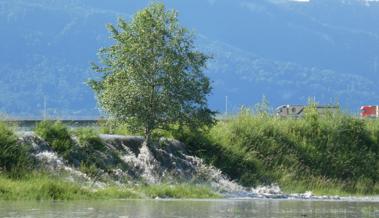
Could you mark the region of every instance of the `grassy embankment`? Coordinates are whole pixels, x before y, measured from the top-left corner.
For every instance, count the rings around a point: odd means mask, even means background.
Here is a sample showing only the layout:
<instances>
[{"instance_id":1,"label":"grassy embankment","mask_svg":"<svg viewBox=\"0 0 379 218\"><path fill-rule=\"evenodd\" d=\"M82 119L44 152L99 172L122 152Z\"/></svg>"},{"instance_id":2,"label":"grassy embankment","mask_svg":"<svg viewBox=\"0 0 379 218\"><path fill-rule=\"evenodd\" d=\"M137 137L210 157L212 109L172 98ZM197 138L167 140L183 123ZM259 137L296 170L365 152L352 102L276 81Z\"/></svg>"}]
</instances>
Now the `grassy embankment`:
<instances>
[{"instance_id":1,"label":"grassy embankment","mask_svg":"<svg viewBox=\"0 0 379 218\"><path fill-rule=\"evenodd\" d=\"M310 190L316 194L341 195L354 194L358 195L379 194L379 121L359 118L350 116L340 113L321 116L310 107L303 119L283 119L263 113L255 114L248 110L244 110L239 114L219 122L213 127L205 131L190 131L186 128L166 133L187 143L191 153L200 156L220 169L231 178L247 186L278 183L285 192L302 192ZM41 176L37 173L25 173L35 171L28 155L28 145L17 145L17 138L9 127L0 123L0 164L1 168L0 187L0 199L77 199L155 197L180 197L198 198L219 197L209 189L189 184L173 186L168 185L148 186L138 186L121 189L113 187L96 192L50 176ZM80 159L80 170L90 175L95 175L98 169L106 171L110 165L118 165L122 164L115 155L109 154L111 158L105 161L96 157L96 151L104 149L94 130L83 129L74 132L70 132L60 124L42 123L37 127L36 132L48 142L53 149L68 160L73 159ZM72 133L78 138L81 146L77 147L71 140ZM122 132L124 128L118 128L118 133Z\"/></svg>"},{"instance_id":2,"label":"grassy embankment","mask_svg":"<svg viewBox=\"0 0 379 218\"><path fill-rule=\"evenodd\" d=\"M221 121L206 134L195 134L191 132L183 132L177 136L191 146L192 152L207 160L232 178L247 186L277 183L286 192L304 192L310 190L316 194L339 195L348 195L353 194L358 195L379 194L379 120L362 119L340 113L334 114L319 115L315 109L311 107L307 109L305 117L300 119L287 119L271 116L266 113L253 113L249 110L244 110L237 115Z\"/></svg>"},{"instance_id":3,"label":"grassy embankment","mask_svg":"<svg viewBox=\"0 0 379 218\"><path fill-rule=\"evenodd\" d=\"M113 186L102 189L93 189L65 179L56 175L55 176L36 168L35 161L31 155L31 145L23 144L18 141L17 137L12 129L4 123L0 123L0 200L69 200L92 199L144 198L216 198L221 197L209 188L210 187L191 184L170 184L148 185L126 185L125 187ZM77 166L82 171L93 177L100 170L105 171L110 170L111 166L118 167L122 164L117 155L107 151L94 130L88 129L81 129L71 132L64 126L60 123L44 122L38 125L35 131L49 143L50 147L70 163ZM76 135L80 143L80 146L73 142L71 135ZM104 159L100 159L97 155L100 150L108 157ZM79 159L80 163L73 163Z\"/></svg>"}]
</instances>

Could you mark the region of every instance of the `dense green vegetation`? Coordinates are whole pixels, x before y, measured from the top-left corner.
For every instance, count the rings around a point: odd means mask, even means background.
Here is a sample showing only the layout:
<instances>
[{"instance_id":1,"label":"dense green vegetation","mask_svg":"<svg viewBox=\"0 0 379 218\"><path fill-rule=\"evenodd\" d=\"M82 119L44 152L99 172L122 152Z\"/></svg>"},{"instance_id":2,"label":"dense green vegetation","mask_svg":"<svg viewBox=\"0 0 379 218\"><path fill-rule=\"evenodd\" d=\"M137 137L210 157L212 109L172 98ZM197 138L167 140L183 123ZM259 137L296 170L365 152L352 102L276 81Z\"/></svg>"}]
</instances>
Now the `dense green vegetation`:
<instances>
[{"instance_id":1,"label":"dense green vegetation","mask_svg":"<svg viewBox=\"0 0 379 218\"><path fill-rule=\"evenodd\" d=\"M65 156L63 157L67 157L74 146L74 143L69 132L69 131L65 125L58 121L57 122L51 121L44 121L39 123L38 123L35 129L36 134L43 138L51 147L51 148L59 154Z\"/></svg>"},{"instance_id":2,"label":"dense green vegetation","mask_svg":"<svg viewBox=\"0 0 379 218\"><path fill-rule=\"evenodd\" d=\"M245 185L268 184L277 183L287 191L301 191L312 190L318 193L357 193L362 194L379 193L379 122L375 120L367 120L339 113L322 116L310 107L303 119L286 119L270 116L266 113L255 114L248 110L243 110L237 115L221 121L204 137L192 136L190 143L195 146L194 153L199 155L222 170L232 178Z\"/></svg>"},{"instance_id":3,"label":"dense green vegetation","mask_svg":"<svg viewBox=\"0 0 379 218\"><path fill-rule=\"evenodd\" d=\"M25 172L31 169L32 164L32 160L29 155L29 147L23 144L18 143L18 139L13 130L9 126L4 123L0 122L0 172L5 172L13 177L19 177Z\"/></svg>"}]
</instances>

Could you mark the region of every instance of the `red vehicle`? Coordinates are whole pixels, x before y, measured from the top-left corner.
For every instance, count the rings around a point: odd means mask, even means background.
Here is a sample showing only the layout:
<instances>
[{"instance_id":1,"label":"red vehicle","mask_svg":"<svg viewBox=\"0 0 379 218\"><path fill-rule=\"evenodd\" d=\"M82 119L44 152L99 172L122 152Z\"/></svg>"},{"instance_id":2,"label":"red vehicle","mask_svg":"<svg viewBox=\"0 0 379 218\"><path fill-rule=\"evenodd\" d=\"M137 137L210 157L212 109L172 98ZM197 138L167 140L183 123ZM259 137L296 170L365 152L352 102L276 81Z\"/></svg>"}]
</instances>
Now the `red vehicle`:
<instances>
[{"instance_id":1,"label":"red vehicle","mask_svg":"<svg viewBox=\"0 0 379 218\"><path fill-rule=\"evenodd\" d=\"M374 106L370 105L364 105L366 106L361 106L361 114L360 112L361 117L369 117L378 118L379 116L379 107L378 105Z\"/></svg>"}]
</instances>

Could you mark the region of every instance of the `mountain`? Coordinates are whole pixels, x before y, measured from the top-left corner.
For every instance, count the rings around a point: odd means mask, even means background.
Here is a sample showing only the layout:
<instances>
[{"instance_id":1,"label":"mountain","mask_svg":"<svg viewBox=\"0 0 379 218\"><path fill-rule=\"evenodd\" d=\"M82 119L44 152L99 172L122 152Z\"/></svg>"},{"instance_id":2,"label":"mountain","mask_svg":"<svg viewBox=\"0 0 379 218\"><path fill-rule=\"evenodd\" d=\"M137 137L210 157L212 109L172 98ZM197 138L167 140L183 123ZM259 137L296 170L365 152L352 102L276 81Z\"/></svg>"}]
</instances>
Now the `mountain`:
<instances>
[{"instance_id":1,"label":"mountain","mask_svg":"<svg viewBox=\"0 0 379 218\"><path fill-rule=\"evenodd\" d=\"M376 82L379 78L379 30L377 26L379 19L379 2L366 0L291 0L211 0L205 1L196 0L192 1L164 1L168 8L178 10L181 23L198 35L196 42L199 49L213 56L206 72L213 82L213 92L209 99L210 107L223 113L226 95L229 100L229 110L237 110L242 105L252 105L259 101L263 95L267 96L273 107L282 104L305 104L308 97L313 97L322 104L339 102L347 110L356 112L362 104L379 104L378 89ZM97 0L68 0L64 1L52 0L0 0L0 112L18 117L40 117L45 109L50 116L59 117L97 117L99 113L93 93L84 82L97 76L89 67L91 62L97 62L96 54L99 49L112 43L104 26L109 23L116 23L118 17L130 18L136 11L148 5L148 1L114 0L105 1Z\"/></svg>"}]
</instances>

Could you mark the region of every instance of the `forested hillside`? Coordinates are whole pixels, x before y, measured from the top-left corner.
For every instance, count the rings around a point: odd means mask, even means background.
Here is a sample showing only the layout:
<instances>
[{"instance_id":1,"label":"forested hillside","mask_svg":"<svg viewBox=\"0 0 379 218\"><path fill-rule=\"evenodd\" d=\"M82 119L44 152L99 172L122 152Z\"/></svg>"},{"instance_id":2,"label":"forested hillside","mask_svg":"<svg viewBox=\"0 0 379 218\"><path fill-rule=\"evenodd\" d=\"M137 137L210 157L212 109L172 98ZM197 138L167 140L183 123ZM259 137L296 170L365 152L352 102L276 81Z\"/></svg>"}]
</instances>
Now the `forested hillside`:
<instances>
[{"instance_id":1,"label":"forested hillside","mask_svg":"<svg viewBox=\"0 0 379 218\"><path fill-rule=\"evenodd\" d=\"M224 112L224 97L228 95L230 110L237 110L240 105L254 105L262 96L266 95L273 106L284 104L303 104L310 95L321 103L339 103L351 111L357 111L361 104L379 104L378 90L379 50L379 6L379 2L358 0L340 1L315 0L308 2L300 2L280 0L233 1L224 0L198 1L164 1L168 8L178 9L181 23L196 33L198 48L213 56L206 73L213 79L214 90L210 98L211 108ZM129 17L137 10L147 5L149 1L124 1L76 0L64 1L42 0L0 0L0 112L19 117L41 117L45 101L48 114L55 117L95 117L99 114L92 91L86 86L85 81L90 77L97 77L90 69L90 63L97 61L96 54L99 48L111 44L105 27L106 23L116 23L118 17Z\"/></svg>"}]
</instances>

